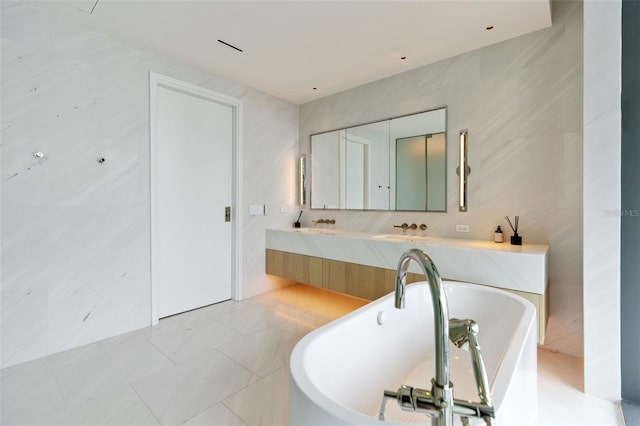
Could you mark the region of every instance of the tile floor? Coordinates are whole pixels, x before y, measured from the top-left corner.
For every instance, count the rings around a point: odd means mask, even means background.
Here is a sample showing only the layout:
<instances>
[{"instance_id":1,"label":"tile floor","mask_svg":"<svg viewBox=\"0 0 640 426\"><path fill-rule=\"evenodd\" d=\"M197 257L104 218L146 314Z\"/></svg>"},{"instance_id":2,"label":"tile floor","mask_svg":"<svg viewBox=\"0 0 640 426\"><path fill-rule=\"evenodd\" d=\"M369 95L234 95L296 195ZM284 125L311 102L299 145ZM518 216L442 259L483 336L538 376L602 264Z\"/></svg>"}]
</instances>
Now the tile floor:
<instances>
[{"instance_id":1,"label":"tile floor","mask_svg":"<svg viewBox=\"0 0 640 426\"><path fill-rule=\"evenodd\" d=\"M158 326L137 331L5 369L0 371L0 425L263 425L288 425L288 361L291 350L300 338L310 331L363 305L366 301L301 285L296 285L239 302L225 302L161 320ZM539 417L541 425L623 425L618 405L580 393L581 359L539 350Z\"/></svg>"}]
</instances>

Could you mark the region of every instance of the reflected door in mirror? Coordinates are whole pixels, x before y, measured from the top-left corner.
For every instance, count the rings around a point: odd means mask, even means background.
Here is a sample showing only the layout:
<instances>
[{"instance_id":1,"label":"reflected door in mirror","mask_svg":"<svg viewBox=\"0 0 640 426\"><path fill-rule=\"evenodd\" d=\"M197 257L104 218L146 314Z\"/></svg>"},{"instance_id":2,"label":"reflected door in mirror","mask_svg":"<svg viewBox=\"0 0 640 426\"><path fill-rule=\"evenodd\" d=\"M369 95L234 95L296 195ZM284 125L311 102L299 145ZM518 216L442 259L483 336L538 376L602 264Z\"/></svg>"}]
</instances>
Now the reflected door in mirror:
<instances>
[{"instance_id":1,"label":"reflected door in mirror","mask_svg":"<svg viewBox=\"0 0 640 426\"><path fill-rule=\"evenodd\" d=\"M438 109L333 131L311 135L310 159L311 163L311 186L310 203L312 209L404 210L419 211L446 211L446 108Z\"/></svg>"},{"instance_id":2,"label":"reflected door in mirror","mask_svg":"<svg viewBox=\"0 0 640 426\"><path fill-rule=\"evenodd\" d=\"M446 145L444 133L432 135L424 135L407 138L396 139L396 210L419 211L446 211L446 186L444 180L446 168Z\"/></svg>"}]
</instances>

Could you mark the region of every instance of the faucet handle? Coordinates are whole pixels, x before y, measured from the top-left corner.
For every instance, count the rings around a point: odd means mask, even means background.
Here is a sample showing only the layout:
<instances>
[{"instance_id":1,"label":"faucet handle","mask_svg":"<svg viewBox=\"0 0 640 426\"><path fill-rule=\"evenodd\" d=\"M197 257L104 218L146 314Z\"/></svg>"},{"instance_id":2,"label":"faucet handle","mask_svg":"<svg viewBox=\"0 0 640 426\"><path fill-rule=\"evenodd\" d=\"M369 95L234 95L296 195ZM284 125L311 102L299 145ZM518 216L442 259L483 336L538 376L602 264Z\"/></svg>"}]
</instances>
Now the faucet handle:
<instances>
[{"instance_id":1,"label":"faucet handle","mask_svg":"<svg viewBox=\"0 0 640 426\"><path fill-rule=\"evenodd\" d=\"M412 224L408 227L412 230L416 230L418 226L416 226L418 225L414 223Z\"/></svg>"},{"instance_id":2,"label":"faucet handle","mask_svg":"<svg viewBox=\"0 0 640 426\"><path fill-rule=\"evenodd\" d=\"M403 223L400 225L395 225L392 227L397 228L402 228L403 232L404 231L409 228L409 225L407 223Z\"/></svg>"},{"instance_id":3,"label":"faucet handle","mask_svg":"<svg viewBox=\"0 0 640 426\"><path fill-rule=\"evenodd\" d=\"M420 230L425 231L423 230L427 230L428 226L426 224L423 224L419 225Z\"/></svg>"}]
</instances>

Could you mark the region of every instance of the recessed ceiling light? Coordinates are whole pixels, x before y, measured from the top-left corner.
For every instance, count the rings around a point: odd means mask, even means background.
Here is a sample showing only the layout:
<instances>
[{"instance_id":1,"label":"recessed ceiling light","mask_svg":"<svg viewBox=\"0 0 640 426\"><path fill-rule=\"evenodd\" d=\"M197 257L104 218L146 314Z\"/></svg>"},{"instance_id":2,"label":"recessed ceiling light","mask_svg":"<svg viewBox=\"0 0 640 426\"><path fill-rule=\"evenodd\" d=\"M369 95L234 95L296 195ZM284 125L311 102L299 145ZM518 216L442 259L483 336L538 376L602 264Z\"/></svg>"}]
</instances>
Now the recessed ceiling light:
<instances>
[{"instance_id":1,"label":"recessed ceiling light","mask_svg":"<svg viewBox=\"0 0 640 426\"><path fill-rule=\"evenodd\" d=\"M487 26L485 29L489 31L495 28L493 27L495 26L489 25L491 26Z\"/></svg>"}]
</instances>

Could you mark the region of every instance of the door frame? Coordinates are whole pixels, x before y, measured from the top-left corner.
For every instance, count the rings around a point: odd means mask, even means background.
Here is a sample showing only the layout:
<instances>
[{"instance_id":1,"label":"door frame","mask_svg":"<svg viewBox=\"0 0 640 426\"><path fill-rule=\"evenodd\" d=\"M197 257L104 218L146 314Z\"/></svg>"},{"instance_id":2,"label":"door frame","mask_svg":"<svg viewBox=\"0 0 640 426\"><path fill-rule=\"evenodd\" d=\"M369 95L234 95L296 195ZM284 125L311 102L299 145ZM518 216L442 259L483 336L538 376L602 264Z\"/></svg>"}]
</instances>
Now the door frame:
<instances>
[{"instance_id":1,"label":"door frame","mask_svg":"<svg viewBox=\"0 0 640 426\"><path fill-rule=\"evenodd\" d=\"M159 270L154 261L154 235L156 235L157 225L155 217L157 193L156 178L157 152L155 148L157 137L157 115L158 89L163 87L223 105L231 107L233 116L232 131L232 160L231 243L231 295L233 300L241 300L240 284L242 280L242 272L241 241L240 234L242 215L239 214L239 206L242 206L242 177L239 166L242 162L242 100L235 98L171 77L150 71L149 75L150 87L149 99L150 125L149 159L150 175L150 223L151 297L151 325L157 325L159 321L154 277L158 276Z\"/></svg>"}]
</instances>

